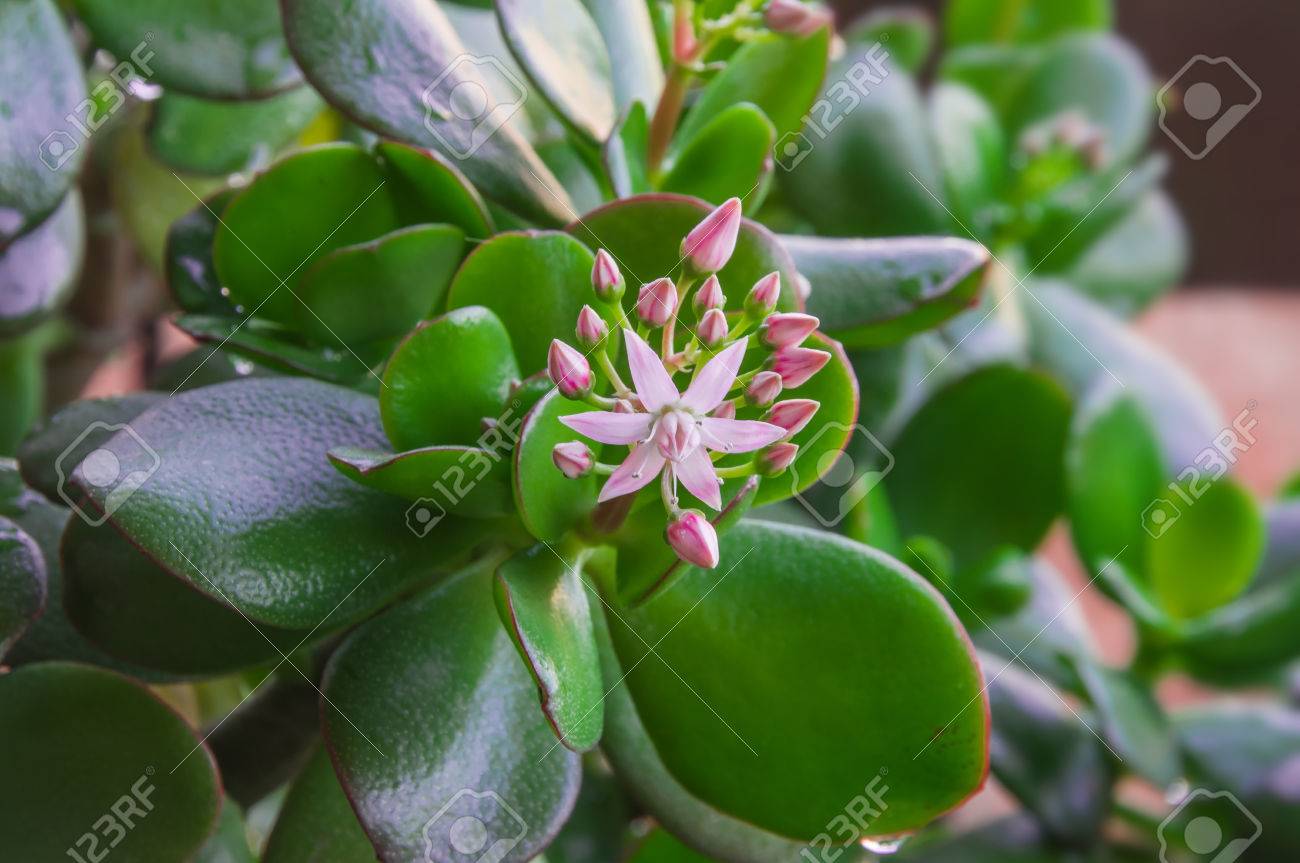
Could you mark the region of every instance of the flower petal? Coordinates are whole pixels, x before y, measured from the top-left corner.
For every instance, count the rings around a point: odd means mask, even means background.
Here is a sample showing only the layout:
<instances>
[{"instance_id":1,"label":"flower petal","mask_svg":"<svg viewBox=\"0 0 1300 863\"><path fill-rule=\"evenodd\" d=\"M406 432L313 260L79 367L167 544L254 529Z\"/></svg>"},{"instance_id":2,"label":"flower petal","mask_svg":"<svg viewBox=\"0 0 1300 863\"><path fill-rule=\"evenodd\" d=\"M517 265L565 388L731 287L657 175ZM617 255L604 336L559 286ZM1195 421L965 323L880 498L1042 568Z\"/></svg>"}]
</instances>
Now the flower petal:
<instances>
[{"instance_id":1,"label":"flower petal","mask_svg":"<svg viewBox=\"0 0 1300 863\"><path fill-rule=\"evenodd\" d=\"M676 476L687 489L701 501L715 510L719 510L721 506L720 485L712 461L703 447L698 447L690 456L672 466Z\"/></svg>"},{"instance_id":2,"label":"flower petal","mask_svg":"<svg viewBox=\"0 0 1300 863\"><path fill-rule=\"evenodd\" d=\"M658 476L666 460L653 445L645 444L637 447L611 476L602 489L598 497L598 503L602 502L634 492L645 486Z\"/></svg>"},{"instance_id":3,"label":"flower petal","mask_svg":"<svg viewBox=\"0 0 1300 863\"><path fill-rule=\"evenodd\" d=\"M627 414L602 411L593 411L559 417L560 422L575 431L593 440L606 444L628 444L645 440L649 435L652 419L650 415L642 413Z\"/></svg>"},{"instance_id":4,"label":"flower petal","mask_svg":"<svg viewBox=\"0 0 1300 863\"><path fill-rule=\"evenodd\" d=\"M678 400L680 394L657 354L642 338L630 329L625 329L624 334L627 347L629 366L638 397L648 412L654 412Z\"/></svg>"},{"instance_id":5,"label":"flower petal","mask_svg":"<svg viewBox=\"0 0 1300 863\"><path fill-rule=\"evenodd\" d=\"M707 413L723 401L736 378L747 346L747 338L743 338L714 357L703 367L682 398L683 404L700 413Z\"/></svg>"},{"instance_id":6,"label":"flower petal","mask_svg":"<svg viewBox=\"0 0 1300 863\"><path fill-rule=\"evenodd\" d=\"M786 435L785 429L769 423L755 420L741 420L706 417L699 421L701 438L705 446L714 450L730 453L750 452L776 442Z\"/></svg>"}]
</instances>

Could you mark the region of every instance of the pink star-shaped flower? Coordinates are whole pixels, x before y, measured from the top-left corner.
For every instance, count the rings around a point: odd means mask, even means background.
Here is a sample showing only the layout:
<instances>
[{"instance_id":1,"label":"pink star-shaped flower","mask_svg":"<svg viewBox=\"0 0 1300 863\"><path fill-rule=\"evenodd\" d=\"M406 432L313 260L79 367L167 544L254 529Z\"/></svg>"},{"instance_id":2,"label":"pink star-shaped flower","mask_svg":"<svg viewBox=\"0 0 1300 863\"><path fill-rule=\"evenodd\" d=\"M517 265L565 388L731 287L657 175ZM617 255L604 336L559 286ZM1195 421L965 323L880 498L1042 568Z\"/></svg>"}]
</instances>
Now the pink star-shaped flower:
<instances>
[{"instance_id":1,"label":"pink star-shaped flower","mask_svg":"<svg viewBox=\"0 0 1300 863\"><path fill-rule=\"evenodd\" d=\"M656 352L634 331L624 330L629 366L642 411L631 413L593 411L559 418L566 426L597 442L614 445L635 445L631 452L606 482L598 498L600 502L635 492L655 479L665 468L693 494L712 509L721 509L720 481L707 450L730 454L754 451L780 440L788 433L783 428L763 421L726 419L708 415L724 401L737 376L746 348L747 339L741 339L710 360L700 371L684 393L680 393Z\"/></svg>"}]
</instances>

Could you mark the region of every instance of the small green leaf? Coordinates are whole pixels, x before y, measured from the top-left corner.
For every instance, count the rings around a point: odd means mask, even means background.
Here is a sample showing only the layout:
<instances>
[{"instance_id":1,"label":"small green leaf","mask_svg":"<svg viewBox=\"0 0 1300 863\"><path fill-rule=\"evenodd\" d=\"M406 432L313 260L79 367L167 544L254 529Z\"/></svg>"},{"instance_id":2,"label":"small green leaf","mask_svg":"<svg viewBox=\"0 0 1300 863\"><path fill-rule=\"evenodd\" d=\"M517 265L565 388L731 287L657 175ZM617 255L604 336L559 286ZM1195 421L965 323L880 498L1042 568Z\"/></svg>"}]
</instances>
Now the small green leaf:
<instances>
[{"instance_id":1,"label":"small green leaf","mask_svg":"<svg viewBox=\"0 0 1300 863\"><path fill-rule=\"evenodd\" d=\"M601 143L607 139L616 119L610 58L599 29L580 0L499 0L495 6L502 33L512 53L530 79L561 119L591 143Z\"/></svg>"},{"instance_id":2,"label":"small green leaf","mask_svg":"<svg viewBox=\"0 0 1300 863\"><path fill-rule=\"evenodd\" d=\"M744 522L722 539L722 560L715 571L696 570L650 602L610 622L611 634L637 710L664 764L691 793L725 813L784 836L811 840L887 766L888 805L871 823L872 836L913 831L969 796L984 779L986 722L981 702L980 675L957 619L928 584L892 559L858 544L823 533L758 522ZM871 659L888 653L889 664Z\"/></svg>"},{"instance_id":3,"label":"small green leaf","mask_svg":"<svg viewBox=\"0 0 1300 863\"><path fill-rule=\"evenodd\" d=\"M1100 721L1104 737L1122 760L1126 768L1150 781L1160 788L1168 788L1181 777L1182 767L1172 736L1169 722L1162 708L1148 688L1129 672L1084 660L1075 660L1075 668Z\"/></svg>"},{"instance_id":4,"label":"small green leaf","mask_svg":"<svg viewBox=\"0 0 1300 863\"><path fill-rule=\"evenodd\" d=\"M35 540L8 518L0 516L0 661L33 621L42 615L46 606L47 588L47 573L43 555Z\"/></svg>"},{"instance_id":5,"label":"small green leaf","mask_svg":"<svg viewBox=\"0 0 1300 863\"><path fill-rule=\"evenodd\" d=\"M727 107L705 124L683 145L659 186L663 191L691 195L718 205L730 197L744 198L753 192L770 170L770 155L775 139L775 128L759 108L749 103L742 102Z\"/></svg>"},{"instance_id":6,"label":"small green leaf","mask_svg":"<svg viewBox=\"0 0 1300 863\"><path fill-rule=\"evenodd\" d=\"M502 454L475 447L451 446L431 446L399 453L393 453L349 447L332 449L328 457L342 473L362 485L415 501L430 499L456 515L479 518L496 518L514 513L509 463Z\"/></svg>"},{"instance_id":7,"label":"small green leaf","mask_svg":"<svg viewBox=\"0 0 1300 863\"><path fill-rule=\"evenodd\" d=\"M600 740L603 724L603 689L586 587L575 562L564 560L558 551L543 543L516 554L496 568L495 599L503 623L537 685L545 715L561 743L578 753L590 749Z\"/></svg>"},{"instance_id":8,"label":"small green leaf","mask_svg":"<svg viewBox=\"0 0 1300 863\"><path fill-rule=\"evenodd\" d=\"M53 315L68 298L74 288L81 268L85 244L85 223L80 193L73 189L49 217L6 247L0 246L0 337L9 337L30 330Z\"/></svg>"},{"instance_id":9,"label":"small green leaf","mask_svg":"<svg viewBox=\"0 0 1300 863\"><path fill-rule=\"evenodd\" d=\"M73 5L99 45L136 66L136 74L176 90L207 98L246 99L270 95L299 83L301 77L281 33L279 7L261 0L206 0L179 6L164 0L73 0Z\"/></svg>"},{"instance_id":10,"label":"small green leaf","mask_svg":"<svg viewBox=\"0 0 1300 863\"><path fill-rule=\"evenodd\" d=\"M212 347L202 349L204 358L220 351L243 356L264 367L308 376L335 383L355 384L370 375L391 350L391 340L378 345L349 344L346 349L304 344L296 334L274 323L237 317L184 314L173 320L177 327L200 342L210 343ZM185 383L193 384L197 376ZM200 367L207 371L207 362Z\"/></svg>"},{"instance_id":11,"label":"small green leaf","mask_svg":"<svg viewBox=\"0 0 1300 863\"><path fill-rule=\"evenodd\" d=\"M1075 0L1071 3L1051 0L955 0L947 6L945 18L945 35L951 45L959 46L971 43L1044 42L1066 33L1083 30L1110 30L1113 14L1111 0Z\"/></svg>"},{"instance_id":12,"label":"small green leaf","mask_svg":"<svg viewBox=\"0 0 1300 863\"><path fill-rule=\"evenodd\" d=\"M454 309L470 305L487 306L505 325L521 370L528 373L545 367L549 344L555 338L572 341L578 314L585 303L597 308L612 326L619 322L613 310L596 301L590 282L594 254L580 242L561 232L503 233L480 245L465 261L453 282L448 295L448 307Z\"/></svg>"},{"instance_id":13,"label":"small green leaf","mask_svg":"<svg viewBox=\"0 0 1300 863\"><path fill-rule=\"evenodd\" d=\"M89 860L106 854L113 837L119 837L111 856L120 861L185 860L196 854L216 827L222 796L212 755L185 722L142 686L112 672L72 663L45 663L17 669L0 677L0 760L9 776L24 778L0 785L0 836L5 836L5 851L13 860L64 860L70 847Z\"/></svg>"},{"instance_id":14,"label":"small green leaf","mask_svg":"<svg viewBox=\"0 0 1300 863\"><path fill-rule=\"evenodd\" d=\"M986 281L992 259L981 244L955 238L840 239L783 235L782 241L813 288L807 302L808 312L821 318L821 329L851 348L872 348L901 342L915 333L937 326L973 305Z\"/></svg>"},{"instance_id":15,"label":"small green leaf","mask_svg":"<svg viewBox=\"0 0 1300 863\"><path fill-rule=\"evenodd\" d=\"M375 863L376 853L360 824L337 778L327 750L321 746L290 788L267 843L262 863L316 863L327 860L337 863Z\"/></svg>"},{"instance_id":16,"label":"small green leaf","mask_svg":"<svg viewBox=\"0 0 1300 863\"><path fill-rule=\"evenodd\" d=\"M524 419L515 450L513 470L513 483L516 506L525 526L533 536L545 542L557 540L567 531L587 517L596 504L597 478L593 473L573 481L562 474L553 464L552 451L556 444L575 439L576 433L559 422L559 417L591 410L589 406L566 399L552 388L532 409Z\"/></svg>"},{"instance_id":17,"label":"small green leaf","mask_svg":"<svg viewBox=\"0 0 1300 863\"><path fill-rule=\"evenodd\" d=\"M387 436L400 452L437 444L473 444L483 436L483 419L498 417L520 372L506 327L490 309L468 304L420 326L397 347L387 365L380 394L380 410Z\"/></svg>"},{"instance_id":18,"label":"small green leaf","mask_svg":"<svg viewBox=\"0 0 1300 863\"><path fill-rule=\"evenodd\" d=\"M261 167L280 151L292 143L325 105L313 89L303 86L263 100L238 102L215 101L187 96L180 92L166 93L154 105L147 133L150 149L159 159L178 170L204 174L227 174Z\"/></svg>"},{"instance_id":19,"label":"small green leaf","mask_svg":"<svg viewBox=\"0 0 1300 863\"><path fill-rule=\"evenodd\" d=\"M520 863L538 854L571 812L580 779L579 757L560 745L537 705L537 689L500 622L493 604L490 567L478 565L430 592L406 602L361 627L333 654L322 687L330 705L323 712L324 733L342 786L379 855L387 859L456 859L453 824L472 815L486 828L489 849L499 841L501 863Z\"/></svg>"},{"instance_id":20,"label":"small green leaf","mask_svg":"<svg viewBox=\"0 0 1300 863\"><path fill-rule=\"evenodd\" d=\"M51 0L12 0L0 5L0 102L5 123L0 126L0 250L21 233L29 231L56 209L77 176L89 145L85 135L67 119L70 111L72 118L87 121L80 106L87 103L85 76L77 50L67 30L57 4Z\"/></svg>"},{"instance_id":21,"label":"small green leaf","mask_svg":"<svg viewBox=\"0 0 1300 863\"><path fill-rule=\"evenodd\" d=\"M957 217L978 237L989 239L994 234L989 208L998 203L1003 191L1009 156L1005 134L991 107L974 90L957 83L941 82L929 93L928 114L937 156L944 179L945 196Z\"/></svg>"}]
</instances>

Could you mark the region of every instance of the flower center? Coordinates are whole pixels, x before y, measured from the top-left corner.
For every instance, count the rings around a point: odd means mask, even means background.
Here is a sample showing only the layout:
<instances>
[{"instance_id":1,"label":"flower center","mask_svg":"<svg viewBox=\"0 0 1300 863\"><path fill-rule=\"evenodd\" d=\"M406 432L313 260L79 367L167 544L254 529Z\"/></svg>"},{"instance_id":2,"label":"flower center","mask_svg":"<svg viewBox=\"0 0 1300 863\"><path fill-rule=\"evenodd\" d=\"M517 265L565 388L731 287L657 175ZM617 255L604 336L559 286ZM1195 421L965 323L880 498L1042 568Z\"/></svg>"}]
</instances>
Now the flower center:
<instances>
[{"instance_id":1,"label":"flower center","mask_svg":"<svg viewBox=\"0 0 1300 863\"><path fill-rule=\"evenodd\" d=\"M690 412L679 409L669 409L662 414L651 433L651 438L661 454L669 461L679 463L693 453L700 444L701 436L696 417Z\"/></svg>"}]
</instances>

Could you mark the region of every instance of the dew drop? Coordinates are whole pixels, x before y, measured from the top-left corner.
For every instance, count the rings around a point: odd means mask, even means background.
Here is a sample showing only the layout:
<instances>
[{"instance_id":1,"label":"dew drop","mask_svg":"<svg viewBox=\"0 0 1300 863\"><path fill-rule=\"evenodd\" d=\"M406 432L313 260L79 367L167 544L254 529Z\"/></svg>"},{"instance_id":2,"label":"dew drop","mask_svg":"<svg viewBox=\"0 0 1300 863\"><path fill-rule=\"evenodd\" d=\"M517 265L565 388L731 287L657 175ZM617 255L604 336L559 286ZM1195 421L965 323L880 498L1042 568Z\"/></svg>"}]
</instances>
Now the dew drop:
<instances>
[{"instance_id":1,"label":"dew drop","mask_svg":"<svg viewBox=\"0 0 1300 863\"><path fill-rule=\"evenodd\" d=\"M868 852L881 856L891 855L899 851L909 839L911 834L902 834L894 836L867 837L860 840L861 847Z\"/></svg>"}]
</instances>

